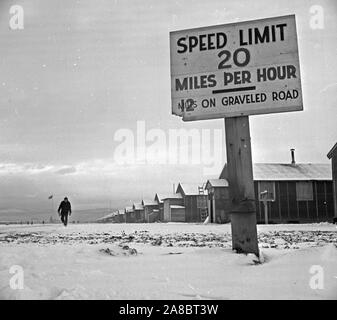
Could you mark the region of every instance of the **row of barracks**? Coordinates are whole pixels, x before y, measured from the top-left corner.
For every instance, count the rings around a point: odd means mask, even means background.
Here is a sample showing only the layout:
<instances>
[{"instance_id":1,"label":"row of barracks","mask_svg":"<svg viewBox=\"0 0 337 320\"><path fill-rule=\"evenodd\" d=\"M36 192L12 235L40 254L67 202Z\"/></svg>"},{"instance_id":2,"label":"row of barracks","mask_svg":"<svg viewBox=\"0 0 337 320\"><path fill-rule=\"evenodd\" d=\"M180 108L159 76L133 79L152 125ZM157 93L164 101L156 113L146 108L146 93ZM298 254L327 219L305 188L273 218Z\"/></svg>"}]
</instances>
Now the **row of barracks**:
<instances>
[{"instance_id":1,"label":"row of barracks","mask_svg":"<svg viewBox=\"0 0 337 320\"><path fill-rule=\"evenodd\" d=\"M253 164L253 173L255 192L257 223L296 223L329 222L336 221L337 213L337 142L327 155L333 164L304 164L295 162L294 149L291 149L291 161L287 163L259 163ZM155 194L153 199L143 200L121 210L116 211L98 220L98 222L131 223L180 222L200 223L206 220L215 223L230 223L230 202L229 185L227 179L227 166L225 165L218 179L211 179L199 184L190 184L180 183L172 194Z\"/></svg>"}]
</instances>

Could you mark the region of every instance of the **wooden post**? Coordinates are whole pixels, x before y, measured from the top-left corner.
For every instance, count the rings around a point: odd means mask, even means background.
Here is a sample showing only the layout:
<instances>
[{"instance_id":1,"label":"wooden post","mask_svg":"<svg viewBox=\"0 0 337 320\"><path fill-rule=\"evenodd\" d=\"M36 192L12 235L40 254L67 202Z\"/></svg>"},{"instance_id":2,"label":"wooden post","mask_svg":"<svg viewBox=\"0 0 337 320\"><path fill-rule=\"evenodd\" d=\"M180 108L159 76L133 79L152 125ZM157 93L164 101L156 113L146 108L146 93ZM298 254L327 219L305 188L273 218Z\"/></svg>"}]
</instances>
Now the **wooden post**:
<instances>
[{"instance_id":1,"label":"wooden post","mask_svg":"<svg viewBox=\"0 0 337 320\"><path fill-rule=\"evenodd\" d=\"M268 195L268 191L266 190L262 192L261 192L259 196L263 199L264 198L263 202L264 208L264 216L265 224L268 224L268 203L266 199L267 195Z\"/></svg>"},{"instance_id":2,"label":"wooden post","mask_svg":"<svg viewBox=\"0 0 337 320\"><path fill-rule=\"evenodd\" d=\"M216 223L217 221L216 213L215 200L215 189L214 192L212 196L212 210L213 222Z\"/></svg>"},{"instance_id":3,"label":"wooden post","mask_svg":"<svg viewBox=\"0 0 337 320\"><path fill-rule=\"evenodd\" d=\"M242 117L225 118L226 144L229 190L231 202L231 207L230 211L231 217L232 245L232 249L240 253L253 253L259 257L256 222L256 211L252 163L251 146L249 124L249 120L248 116L240 116Z\"/></svg>"},{"instance_id":4,"label":"wooden post","mask_svg":"<svg viewBox=\"0 0 337 320\"><path fill-rule=\"evenodd\" d=\"M267 201L263 201L264 207L265 225L266 224L268 224L268 203Z\"/></svg>"}]
</instances>

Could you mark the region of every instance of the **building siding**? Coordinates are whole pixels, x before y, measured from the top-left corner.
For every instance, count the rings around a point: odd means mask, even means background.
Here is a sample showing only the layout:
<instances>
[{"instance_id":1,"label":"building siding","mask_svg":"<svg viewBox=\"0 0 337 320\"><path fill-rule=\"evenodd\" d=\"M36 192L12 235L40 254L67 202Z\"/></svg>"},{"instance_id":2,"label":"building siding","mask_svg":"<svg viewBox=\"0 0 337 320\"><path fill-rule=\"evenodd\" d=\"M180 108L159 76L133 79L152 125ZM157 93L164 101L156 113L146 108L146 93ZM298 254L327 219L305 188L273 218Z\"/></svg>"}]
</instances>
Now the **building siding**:
<instances>
[{"instance_id":1,"label":"building siding","mask_svg":"<svg viewBox=\"0 0 337 320\"><path fill-rule=\"evenodd\" d=\"M268 210L269 223L309 222L317 222L332 221L334 215L333 204L332 181L312 181L313 185L313 200L298 201L296 194L296 181L275 181L275 201L271 201L267 202ZM262 202L258 200L258 181L254 182L257 213L257 219L258 223L264 223L264 206Z\"/></svg>"},{"instance_id":2,"label":"building siding","mask_svg":"<svg viewBox=\"0 0 337 320\"><path fill-rule=\"evenodd\" d=\"M197 207L198 197L203 197L207 199L207 195L186 195L184 196L185 216L186 222L202 222L202 209L201 209Z\"/></svg>"},{"instance_id":3,"label":"building siding","mask_svg":"<svg viewBox=\"0 0 337 320\"><path fill-rule=\"evenodd\" d=\"M337 150L335 150L334 154L331 160L332 160L332 165L333 183L333 188L332 192L334 200L334 217L337 218Z\"/></svg>"}]
</instances>

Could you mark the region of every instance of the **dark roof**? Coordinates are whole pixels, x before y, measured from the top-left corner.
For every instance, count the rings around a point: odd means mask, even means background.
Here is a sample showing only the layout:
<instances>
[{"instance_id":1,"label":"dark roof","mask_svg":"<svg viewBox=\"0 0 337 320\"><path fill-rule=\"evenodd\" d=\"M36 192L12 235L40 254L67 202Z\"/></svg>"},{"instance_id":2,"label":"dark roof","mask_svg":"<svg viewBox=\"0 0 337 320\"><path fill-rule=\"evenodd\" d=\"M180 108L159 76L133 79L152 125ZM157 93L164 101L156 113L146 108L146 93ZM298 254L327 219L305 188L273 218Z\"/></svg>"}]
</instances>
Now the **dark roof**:
<instances>
[{"instance_id":1,"label":"dark roof","mask_svg":"<svg viewBox=\"0 0 337 320\"><path fill-rule=\"evenodd\" d=\"M332 180L332 174L331 165L327 164L294 164L296 165L288 164L266 164L258 163L253 165L253 174L254 180L260 181L264 181L269 180L269 181L292 180L300 180L304 181L309 180Z\"/></svg>"},{"instance_id":2,"label":"dark roof","mask_svg":"<svg viewBox=\"0 0 337 320\"><path fill-rule=\"evenodd\" d=\"M170 193L166 194L158 194L158 192L155 196L155 201L158 201L158 203L163 203L164 198L165 199L170 199L168 198L172 199L181 198L181 195L179 194L173 194L175 193L169 194Z\"/></svg>"},{"instance_id":3,"label":"dark roof","mask_svg":"<svg viewBox=\"0 0 337 320\"><path fill-rule=\"evenodd\" d=\"M203 194L199 192L199 188L203 190L203 184L199 184L183 183L179 183L176 191L178 194L180 187L185 196L200 195L204 195L208 194L206 192Z\"/></svg>"},{"instance_id":4,"label":"dark roof","mask_svg":"<svg viewBox=\"0 0 337 320\"><path fill-rule=\"evenodd\" d=\"M227 180L225 179L209 179L206 184L205 188L206 190L209 186L212 187L216 188L219 187L228 187L229 185Z\"/></svg>"},{"instance_id":5,"label":"dark roof","mask_svg":"<svg viewBox=\"0 0 337 320\"><path fill-rule=\"evenodd\" d=\"M156 193L154 200L155 201L159 202L157 203L162 203L163 202L162 199L163 195L161 194Z\"/></svg>"},{"instance_id":6,"label":"dark roof","mask_svg":"<svg viewBox=\"0 0 337 320\"><path fill-rule=\"evenodd\" d=\"M117 213L119 212L115 212L111 213L96 220L96 221L100 221L108 219L113 217L119 214Z\"/></svg>"},{"instance_id":7,"label":"dark roof","mask_svg":"<svg viewBox=\"0 0 337 320\"><path fill-rule=\"evenodd\" d=\"M134 203L133 205L133 209L136 210L143 210L144 209L142 203Z\"/></svg>"},{"instance_id":8,"label":"dark roof","mask_svg":"<svg viewBox=\"0 0 337 320\"><path fill-rule=\"evenodd\" d=\"M292 180L297 181L310 181L314 180L321 181L328 181L332 180L332 170L330 164L294 164L264 163L254 163L253 166L253 175L254 181L288 181ZM226 169L224 168L221 174L221 178L224 178L225 176Z\"/></svg>"},{"instance_id":9,"label":"dark roof","mask_svg":"<svg viewBox=\"0 0 337 320\"><path fill-rule=\"evenodd\" d=\"M330 160L337 149L337 142L328 153L327 156Z\"/></svg>"},{"instance_id":10,"label":"dark roof","mask_svg":"<svg viewBox=\"0 0 337 320\"><path fill-rule=\"evenodd\" d=\"M162 198L162 200L169 199L182 199L182 195L178 193L174 194L173 194L162 196L161 200Z\"/></svg>"},{"instance_id":11,"label":"dark roof","mask_svg":"<svg viewBox=\"0 0 337 320\"><path fill-rule=\"evenodd\" d=\"M142 205L145 206L155 206L159 204L155 201L153 200L142 200Z\"/></svg>"}]
</instances>

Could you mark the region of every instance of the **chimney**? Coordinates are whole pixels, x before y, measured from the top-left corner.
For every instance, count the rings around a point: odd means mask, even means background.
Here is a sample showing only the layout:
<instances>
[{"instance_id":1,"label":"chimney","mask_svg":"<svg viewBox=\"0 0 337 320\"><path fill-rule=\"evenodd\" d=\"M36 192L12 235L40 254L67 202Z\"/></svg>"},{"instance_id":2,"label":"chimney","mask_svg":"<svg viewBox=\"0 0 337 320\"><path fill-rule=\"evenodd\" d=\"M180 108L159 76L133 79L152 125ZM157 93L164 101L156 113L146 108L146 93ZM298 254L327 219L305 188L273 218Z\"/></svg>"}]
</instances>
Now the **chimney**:
<instances>
[{"instance_id":1,"label":"chimney","mask_svg":"<svg viewBox=\"0 0 337 320\"><path fill-rule=\"evenodd\" d=\"M291 153L291 164L294 165L296 164L295 159L295 149L291 148L293 149L290 149Z\"/></svg>"}]
</instances>

